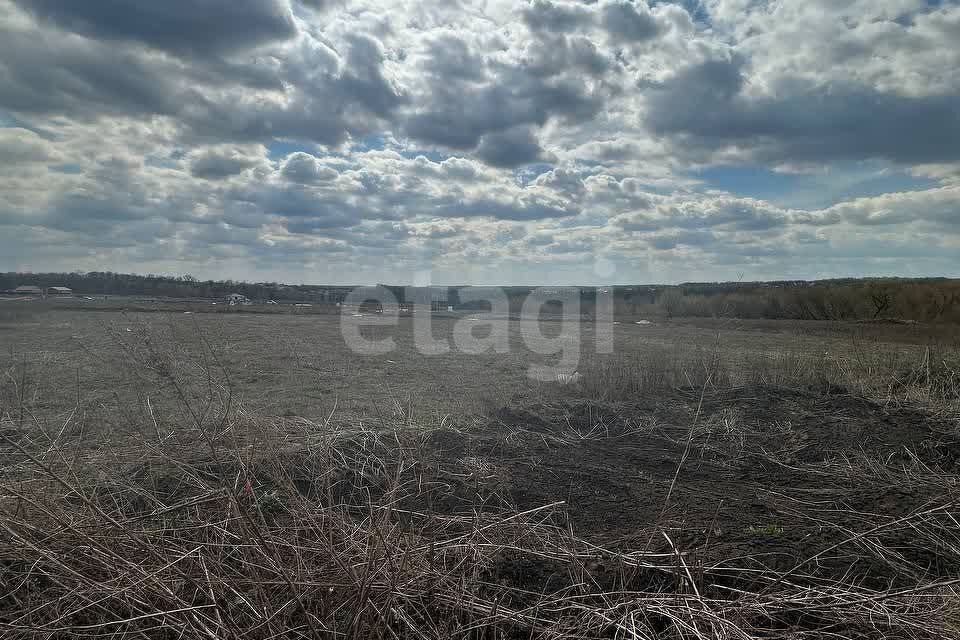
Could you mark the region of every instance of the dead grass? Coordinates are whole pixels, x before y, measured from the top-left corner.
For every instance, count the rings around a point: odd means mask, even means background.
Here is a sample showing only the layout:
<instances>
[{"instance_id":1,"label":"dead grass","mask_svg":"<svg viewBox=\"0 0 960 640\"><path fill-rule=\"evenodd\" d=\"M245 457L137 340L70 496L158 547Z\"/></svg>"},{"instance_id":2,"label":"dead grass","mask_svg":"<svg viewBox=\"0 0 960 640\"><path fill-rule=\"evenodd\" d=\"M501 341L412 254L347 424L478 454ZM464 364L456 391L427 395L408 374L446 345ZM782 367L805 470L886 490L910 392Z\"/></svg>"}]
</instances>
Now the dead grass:
<instances>
[{"instance_id":1,"label":"dead grass","mask_svg":"<svg viewBox=\"0 0 960 640\"><path fill-rule=\"evenodd\" d=\"M16 300L4 300L0 299L0 330L7 328L11 325L17 325L36 320L38 313L29 303Z\"/></svg>"},{"instance_id":2,"label":"dead grass","mask_svg":"<svg viewBox=\"0 0 960 640\"><path fill-rule=\"evenodd\" d=\"M834 350L781 348L734 353L718 338L715 344L708 346L678 342L668 347L650 347L643 352L591 358L581 369L583 393L588 397L603 399L628 399L643 395L670 392L680 389L720 392L747 387L810 389L829 394L851 394L879 399L889 404L919 403L939 413L960 414L960 350L937 344L907 351L894 345L853 343L847 348Z\"/></svg>"},{"instance_id":3,"label":"dead grass","mask_svg":"<svg viewBox=\"0 0 960 640\"><path fill-rule=\"evenodd\" d=\"M89 471L27 456L41 474L32 483L4 486L2 565L4 590L0 603L5 637L285 637L329 635L350 637L739 638L774 637L857 637L947 638L956 581L933 576L903 560L897 548L904 534L915 544L933 545L948 561L960 560L952 503L938 504L893 521L880 517L846 533L843 542L819 555L832 555L845 546L888 563L892 571L915 578L913 587L880 588L822 576L815 556L780 574L760 570L743 557L704 566L664 535L670 551L610 550L579 538L564 526L562 503L523 512L486 513L480 504L471 515L446 515L425 508L424 493L444 488L424 486L425 465L417 456L416 438L402 431L337 433L286 452L292 434L273 431L252 456L244 449L216 449L220 461L140 459L137 467L155 471L135 478L98 463L99 481L90 485ZM502 569L505 560L551 567L556 587L531 592ZM599 566L615 567L613 584Z\"/></svg>"},{"instance_id":4,"label":"dead grass","mask_svg":"<svg viewBox=\"0 0 960 640\"><path fill-rule=\"evenodd\" d=\"M0 627L5 638L279 638L302 637L387 638L957 638L960 543L955 476L921 463L894 472L885 462L866 458L824 462L817 470L832 482L857 482L883 489L909 481L935 486L943 498L897 517L865 512L838 522L828 512L797 505L800 516L836 533L836 542L785 570L773 570L759 558L732 554L721 559L686 545L675 530L654 523L634 536L635 545L608 546L574 531L561 500L528 509L490 508L479 498L469 509L452 512L440 507L453 482L437 470L424 436L441 423L425 423L405 407L370 424L341 424L333 406L327 420L265 418L248 411L234 397L230 376L208 341L199 352L175 353L147 333L127 343L128 366L180 413L157 417L148 395L128 413L150 418L136 432L109 438L68 428L73 417L54 425L23 412L26 378L9 373L0 425L3 472L0 488ZM701 417L705 396L751 386L816 387L824 393L883 392L890 402L923 402L947 407L957 400L957 371L948 355L934 352L902 369L852 369L853 357L795 353L731 356L718 345L711 349L672 347L642 358L597 361L585 369L578 393L599 400L691 394L698 399L683 460L714 444L752 437L734 411ZM884 566L886 581L865 579L854 561L845 572L835 568L847 556ZM496 471L480 458L462 458L463 483ZM789 523L756 524L755 535L767 538L788 534ZM606 431L559 430L570 441L609 436ZM937 563L923 565L905 551L935 549ZM777 452L753 453L762 464L784 465Z\"/></svg>"}]
</instances>

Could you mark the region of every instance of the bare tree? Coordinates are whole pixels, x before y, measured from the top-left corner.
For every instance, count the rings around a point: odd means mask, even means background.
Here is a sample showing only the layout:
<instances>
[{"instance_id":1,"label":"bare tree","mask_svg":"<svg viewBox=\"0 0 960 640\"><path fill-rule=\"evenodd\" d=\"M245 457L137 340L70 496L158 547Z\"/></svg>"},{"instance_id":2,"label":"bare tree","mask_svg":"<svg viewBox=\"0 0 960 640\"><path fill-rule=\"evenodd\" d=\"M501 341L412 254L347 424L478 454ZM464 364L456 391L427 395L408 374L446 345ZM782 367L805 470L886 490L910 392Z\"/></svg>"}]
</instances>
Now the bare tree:
<instances>
[{"instance_id":1,"label":"bare tree","mask_svg":"<svg viewBox=\"0 0 960 640\"><path fill-rule=\"evenodd\" d=\"M869 286L869 290L870 298L874 308L874 312L873 319L877 318L891 307L893 300L893 294L890 288L882 284L873 282Z\"/></svg>"}]
</instances>

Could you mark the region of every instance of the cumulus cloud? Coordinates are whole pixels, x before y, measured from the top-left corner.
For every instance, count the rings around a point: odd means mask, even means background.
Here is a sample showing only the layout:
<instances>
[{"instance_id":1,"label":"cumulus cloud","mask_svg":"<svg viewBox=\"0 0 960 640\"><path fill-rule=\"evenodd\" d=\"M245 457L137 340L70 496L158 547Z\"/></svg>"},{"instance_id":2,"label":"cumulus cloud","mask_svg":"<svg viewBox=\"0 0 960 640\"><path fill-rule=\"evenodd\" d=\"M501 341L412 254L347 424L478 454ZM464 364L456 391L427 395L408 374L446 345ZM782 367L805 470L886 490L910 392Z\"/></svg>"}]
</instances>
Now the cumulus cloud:
<instances>
[{"instance_id":1,"label":"cumulus cloud","mask_svg":"<svg viewBox=\"0 0 960 640\"><path fill-rule=\"evenodd\" d=\"M523 21L531 30L558 33L570 32L580 30L592 24L595 20L595 15L589 7L575 2L556 2L549 0L535 0L521 10Z\"/></svg>"},{"instance_id":2,"label":"cumulus cloud","mask_svg":"<svg viewBox=\"0 0 960 640\"><path fill-rule=\"evenodd\" d=\"M337 5L342 4L342 0L296 0L302 5L317 11L325 11Z\"/></svg>"},{"instance_id":3,"label":"cumulus cloud","mask_svg":"<svg viewBox=\"0 0 960 640\"><path fill-rule=\"evenodd\" d=\"M736 146L753 153L758 159L769 162L827 162L840 159L882 158L905 164L960 161L960 95L905 96L856 85L838 84L826 89L798 80L781 93L773 95L751 95L746 90L747 79L742 58L710 60L686 67L649 93L646 121L655 133L680 137L677 144L715 150Z\"/></svg>"},{"instance_id":4,"label":"cumulus cloud","mask_svg":"<svg viewBox=\"0 0 960 640\"><path fill-rule=\"evenodd\" d=\"M275 41L289 39L297 32L289 4L283 0L174 0L155 2L148 0L100 0L96 2L74 2L62 0L12 0L39 18L56 24L66 30L94 38L135 41L179 55L203 54L225 54Z\"/></svg>"},{"instance_id":5,"label":"cumulus cloud","mask_svg":"<svg viewBox=\"0 0 960 640\"><path fill-rule=\"evenodd\" d=\"M538 141L530 129L522 127L484 135L477 149L477 156L491 166L511 168L546 160L546 156Z\"/></svg>"},{"instance_id":6,"label":"cumulus cloud","mask_svg":"<svg viewBox=\"0 0 960 640\"><path fill-rule=\"evenodd\" d=\"M465 37L446 34L426 43L419 63L422 85L415 93L415 104L403 122L405 133L420 141L461 151L476 149L485 135L500 134L514 128L546 125L550 120L572 125L587 122L600 113L604 104L617 90L615 83L604 78L612 65L608 57L589 39L560 37L546 42L536 39L518 45L504 56L484 56ZM584 83L585 75L593 80Z\"/></svg>"},{"instance_id":7,"label":"cumulus cloud","mask_svg":"<svg viewBox=\"0 0 960 640\"><path fill-rule=\"evenodd\" d=\"M653 39L661 33L661 27L657 20L652 14L646 4L645 0L639 0L635 2L631 0L606 0L602 5L602 24L612 39L617 42L641 42Z\"/></svg>"},{"instance_id":8,"label":"cumulus cloud","mask_svg":"<svg viewBox=\"0 0 960 640\"><path fill-rule=\"evenodd\" d=\"M0 107L18 113L104 121L107 117L163 118L166 129L190 142L208 143L268 141L277 137L297 138L327 144L340 144L351 135L367 133L404 101L402 91L383 72L383 53L375 39L362 35L349 36L337 50L310 37L283 51L283 60L275 56L255 57L244 64L185 53L182 59L170 58L140 47L117 44L102 39L74 37L54 28L43 28L14 13L14 19L0 23ZM256 41L237 39L250 55ZM176 3L160 11L172 13L178 5L182 14L186 9Z\"/></svg>"},{"instance_id":9,"label":"cumulus cloud","mask_svg":"<svg viewBox=\"0 0 960 640\"><path fill-rule=\"evenodd\" d=\"M6 167L30 163L48 162L56 160L60 157L55 148L54 144L43 138L35 132L21 128L13 127L11 128L0 128L0 164Z\"/></svg>"},{"instance_id":10,"label":"cumulus cloud","mask_svg":"<svg viewBox=\"0 0 960 640\"><path fill-rule=\"evenodd\" d=\"M289 181L307 184L336 178L338 174L334 169L322 165L315 156L302 152L296 152L287 157L283 163L280 173Z\"/></svg>"},{"instance_id":11,"label":"cumulus cloud","mask_svg":"<svg viewBox=\"0 0 960 640\"><path fill-rule=\"evenodd\" d=\"M248 149L226 147L226 148L205 149L191 156L190 163L190 173L193 177L208 180L221 180L240 174L244 171L256 166L262 162L262 147L256 155Z\"/></svg>"},{"instance_id":12,"label":"cumulus cloud","mask_svg":"<svg viewBox=\"0 0 960 640\"><path fill-rule=\"evenodd\" d=\"M858 198L835 205L813 215L809 222L825 224L839 224L843 223L861 226L882 226L910 225L915 228L926 227L950 234L954 234L960 231L960 187L954 186L948 186L915 192L896 192L873 197Z\"/></svg>"},{"instance_id":13,"label":"cumulus cloud","mask_svg":"<svg viewBox=\"0 0 960 640\"><path fill-rule=\"evenodd\" d=\"M108 268L144 271L186 270L212 276L288 279L344 281L385 281L430 268L452 280L581 281L601 255L614 265L616 280L628 281L829 275L858 275L892 263L932 273L955 272L960 204L960 9L956 3L704 0L700 3L633 0L423 3L412 0L258 0L61 2L57 0L0 0L0 225L16 232L0 234L0 253L12 268ZM789 206L805 200L794 191L823 191L815 206Z\"/></svg>"}]
</instances>

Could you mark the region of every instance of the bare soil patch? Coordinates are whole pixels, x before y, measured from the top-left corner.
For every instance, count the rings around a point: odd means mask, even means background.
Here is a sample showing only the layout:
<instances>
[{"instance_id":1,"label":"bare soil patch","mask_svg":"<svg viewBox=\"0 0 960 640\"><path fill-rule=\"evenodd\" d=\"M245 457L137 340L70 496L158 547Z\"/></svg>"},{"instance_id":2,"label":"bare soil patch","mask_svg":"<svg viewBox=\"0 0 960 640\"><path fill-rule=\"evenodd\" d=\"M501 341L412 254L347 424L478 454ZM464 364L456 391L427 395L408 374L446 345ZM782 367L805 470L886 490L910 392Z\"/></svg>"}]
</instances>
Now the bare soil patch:
<instances>
[{"instance_id":1,"label":"bare soil patch","mask_svg":"<svg viewBox=\"0 0 960 640\"><path fill-rule=\"evenodd\" d=\"M433 507L447 513L469 513L477 508L525 510L563 500L572 531L599 544L623 548L643 547L664 550L665 540L654 533L664 528L673 532L673 543L696 553L702 562L746 556L772 570L788 570L844 540L867 522L888 523L958 499L960 492L945 493L939 478L957 473L960 442L955 424L916 407L888 407L862 398L805 391L756 388L702 400L693 394L632 403L598 403L582 399L504 408L480 429L468 432L438 430L427 439L435 452L438 476L450 488ZM822 571L855 570L863 580L897 580L888 567L861 557L856 547L818 559ZM934 551L913 546L901 550L920 571L959 572L959 566L941 566ZM899 479L895 486L881 485L883 477Z\"/></svg>"}]
</instances>

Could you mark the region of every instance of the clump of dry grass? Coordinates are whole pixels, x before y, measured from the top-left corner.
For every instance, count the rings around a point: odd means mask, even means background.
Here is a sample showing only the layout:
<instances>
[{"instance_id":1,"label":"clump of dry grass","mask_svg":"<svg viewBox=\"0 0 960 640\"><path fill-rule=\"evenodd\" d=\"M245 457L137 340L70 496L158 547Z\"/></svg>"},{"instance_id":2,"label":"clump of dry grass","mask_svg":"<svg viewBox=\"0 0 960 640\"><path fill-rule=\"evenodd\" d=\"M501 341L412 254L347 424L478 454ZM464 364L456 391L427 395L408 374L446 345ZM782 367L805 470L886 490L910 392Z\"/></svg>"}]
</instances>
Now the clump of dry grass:
<instances>
[{"instance_id":1,"label":"clump of dry grass","mask_svg":"<svg viewBox=\"0 0 960 640\"><path fill-rule=\"evenodd\" d=\"M257 424L260 436L233 451L216 442L217 465L207 456L178 451L175 460L149 458L117 468L94 461L70 467L66 448L47 462L7 439L36 473L3 485L0 548L0 625L8 638L73 637L270 637L447 638L453 637L632 638L884 637L943 638L956 614L955 582L915 567L897 551L903 536L937 548L946 563L960 560L954 503L932 505L900 519L866 518L861 530L846 532L842 542L780 574L741 557L697 564L694 553L677 547L667 531L649 531L660 543L647 548L608 549L579 537L565 524L562 503L524 511L443 513L430 510L425 496L444 492L423 456L415 433L367 431L304 434L322 425ZM860 584L819 571L819 564L843 550L880 559L901 576L907 570L914 586Z\"/></svg>"},{"instance_id":2,"label":"clump of dry grass","mask_svg":"<svg viewBox=\"0 0 960 640\"><path fill-rule=\"evenodd\" d=\"M887 403L919 403L938 412L960 415L960 351L940 345L906 350L896 347L855 343L848 348L834 351L783 348L778 350L735 353L723 347L718 339L717 343L708 346L679 343L667 347L653 346L636 353L595 357L581 367L581 389L588 398L627 400L645 395L669 393L679 390L703 390L709 393L723 392L750 387L806 389L827 393L850 393L882 400Z\"/></svg>"},{"instance_id":3,"label":"clump of dry grass","mask_svg":"<svg viewBox=\"0 0 960 640\"><path fill-rule=\"evenodd\" d=\"M624 399L682 389L717 389L728 388L732 383L730 364L721 350L715 347L707 348L695 345L676 344L669 347L652 347L641 352L593 359L581 366L581 388L585 396L598 399Z\"/></svg>"}]
</instances>

